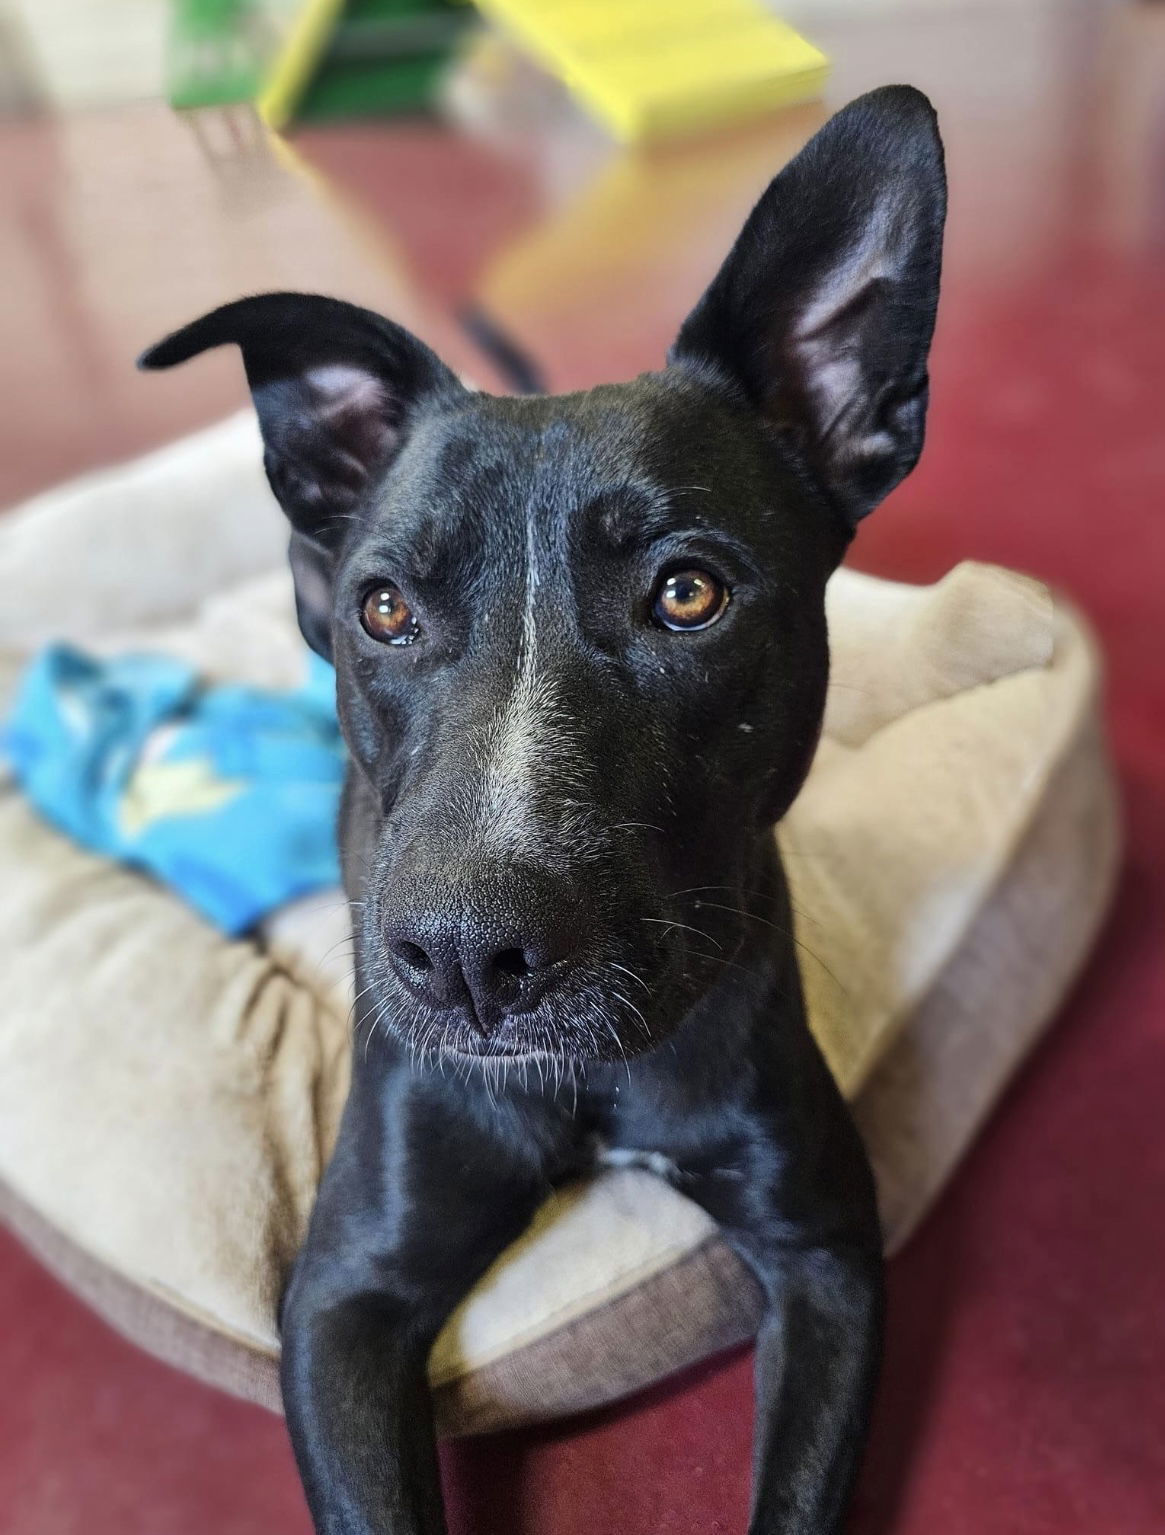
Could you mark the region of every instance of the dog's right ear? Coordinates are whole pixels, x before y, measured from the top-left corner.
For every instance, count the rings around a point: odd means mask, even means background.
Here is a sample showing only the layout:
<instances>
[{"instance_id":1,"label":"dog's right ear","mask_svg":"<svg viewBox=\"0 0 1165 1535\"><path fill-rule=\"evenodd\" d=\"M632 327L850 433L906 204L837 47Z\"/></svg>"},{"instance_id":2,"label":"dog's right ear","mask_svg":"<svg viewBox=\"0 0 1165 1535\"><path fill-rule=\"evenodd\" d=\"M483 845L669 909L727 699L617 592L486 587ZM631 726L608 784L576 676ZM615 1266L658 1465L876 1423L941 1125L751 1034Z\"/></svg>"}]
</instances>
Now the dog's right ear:
<instances>
[{"instance_id":1,"label":"dog's right ear","mask_svg":"<svg viewBox=\"0 0 1165 1535\"><path fill-rule=\"evenodd\" d=\"M411 415L422 401L464 393L463 386L437 356L407 331L377 314L333 299L292 293L274 293L243 299L217 309L168 336L142 354L137 363L143 369L165 369L221 344L240 347L263 438L265 467L270 484L293 528L291 555L301 629L311 646L330 660L331 580L336 551L371 479L386 467L406 434Z\"/></svg>"}]
</instances>

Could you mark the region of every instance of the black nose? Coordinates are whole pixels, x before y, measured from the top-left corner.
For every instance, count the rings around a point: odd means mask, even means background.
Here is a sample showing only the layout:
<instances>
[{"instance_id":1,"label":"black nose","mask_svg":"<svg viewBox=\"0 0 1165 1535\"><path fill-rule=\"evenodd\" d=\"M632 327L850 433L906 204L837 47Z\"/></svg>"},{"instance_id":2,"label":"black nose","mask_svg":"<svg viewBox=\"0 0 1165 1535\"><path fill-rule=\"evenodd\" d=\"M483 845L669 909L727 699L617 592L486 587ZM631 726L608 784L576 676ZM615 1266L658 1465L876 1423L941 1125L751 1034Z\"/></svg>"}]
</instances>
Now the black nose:
<instances>
[{"instance_id":1,"label":"black nose","mask_svg":"<svg viewBox=\"0 0 1165 1535\"><path fill-rule=\"evenodd\" d=\"M397 976L422 1003L440 1009L471 1006L479 1028L487 1034L496 1029L507 1015L534 1007L550 982L562 971L579 944L579 927L566 910L508 917L497 909L485 914L461 908L385 912L384 930L386 947Z\"/></svg>"}]
</instances>

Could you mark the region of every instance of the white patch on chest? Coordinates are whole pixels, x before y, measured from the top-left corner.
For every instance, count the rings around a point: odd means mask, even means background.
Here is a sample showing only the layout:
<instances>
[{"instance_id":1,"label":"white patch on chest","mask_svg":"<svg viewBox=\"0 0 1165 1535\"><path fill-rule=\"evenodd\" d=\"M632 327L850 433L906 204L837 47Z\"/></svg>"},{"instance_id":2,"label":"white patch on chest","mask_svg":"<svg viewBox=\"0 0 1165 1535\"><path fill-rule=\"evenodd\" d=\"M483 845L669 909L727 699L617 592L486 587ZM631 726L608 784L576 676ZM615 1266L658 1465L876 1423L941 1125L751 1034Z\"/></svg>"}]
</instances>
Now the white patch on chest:
<instances>
[{"instance_id":1,"label":"white patch on chest","mask_svg":"<svg viewBox=\"0 0 1165 1535\"><path fill-rule=\"evenodd\" d=\"M599 1148L596 1154L596 1166L613 1168L636 1167L642 1168L669 1182L676 1183L680 1178L680 1169L673 1160L660 1152L621 1147L604 1147Z\"/></svg>"}]
</instances>

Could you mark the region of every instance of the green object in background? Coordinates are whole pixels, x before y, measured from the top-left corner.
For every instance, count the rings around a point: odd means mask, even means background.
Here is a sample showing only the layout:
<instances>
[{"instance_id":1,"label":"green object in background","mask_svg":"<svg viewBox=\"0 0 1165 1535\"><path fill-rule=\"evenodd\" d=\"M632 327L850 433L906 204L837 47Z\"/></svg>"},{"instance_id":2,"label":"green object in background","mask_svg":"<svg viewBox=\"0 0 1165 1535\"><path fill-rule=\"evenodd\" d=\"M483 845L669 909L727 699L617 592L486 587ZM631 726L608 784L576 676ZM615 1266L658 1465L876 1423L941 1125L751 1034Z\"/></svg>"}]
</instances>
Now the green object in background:
<instances>
[{"instance_id":1,"label":"green object in background","mask_svg":"<svg viewBox=\"0 0 1165 1535\"><path fill-rule=\"evenodd\" d=\"M396 114L422 110L432 102L440 76L447 63L447 54L440 54L393 60L391 64L364 62L347 62L340 68L327 61L309 86L296 111L296 119L313 121L341 118Z\"/></svg>"},{"instance_id":2,"label":"green object in background","mask_svg":"<svg viewBox=\"0 0 1165 1535\"><path fill-rule=\"evenodd\" d=\"M281 129L294 117L364 116L416 110L428 106L457 39L473 13L450 0L303 0L295 21L268 72L256 100L261 115L271 128Z\"/></svg>"},{"instance_id":3,"label":"green object in background","mask_svg":"<svg viewBox=\"0 0 1165 1535\"><path fill-rule=\"evenodd\" d=\"M279 44L279 12L288 13L290 6L256 4L254 0L170 0L170 23L167 41L167 97L172 106L179 109L227 105L253 99L269 60Z\"/></svg>"},{"instance_id":4,"label":"green object in background","mask_svg":"<svg viewBox=\"0 0 1165 1535\"><path fill-rule=\"evenodd\" d=\"M424 109L431 101L457 40L473 16L464 8L443 0L350 0L337 27L295 111L296 117L313 120L410 112Z\"/></svg>"},{"instance_id":5,"label":"green object in background","mask_svg":"<svg viewBox=\"0 0 1165 1535\"><path fill-rule=\"evenodd\" d=\"M176 108L211 107L256 100L263 119L279 130L294 116L315 119L400 113L428 106L458 37L473 17L468 7L450 0L171 0L167 68L169 102Z\"/></svg>"}]
</instances>

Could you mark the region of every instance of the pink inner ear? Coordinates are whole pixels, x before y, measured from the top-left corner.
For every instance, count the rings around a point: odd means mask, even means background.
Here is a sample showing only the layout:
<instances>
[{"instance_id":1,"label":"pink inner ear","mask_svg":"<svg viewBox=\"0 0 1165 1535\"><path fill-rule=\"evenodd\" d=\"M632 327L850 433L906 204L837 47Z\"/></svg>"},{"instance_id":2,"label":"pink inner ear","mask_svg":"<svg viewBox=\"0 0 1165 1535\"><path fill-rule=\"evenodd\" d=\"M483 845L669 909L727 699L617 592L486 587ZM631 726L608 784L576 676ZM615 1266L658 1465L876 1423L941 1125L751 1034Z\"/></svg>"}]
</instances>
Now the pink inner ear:
<instances>
[{"instance_id":1,"label":"pink inner ear","mask_svg":"<svg viewBox=\"0 0 1165 1535\"><path fill-rule=\"evenodd\" d=\"M820 442L828 438L841 426L843 430L860 406L864 383L857 332L862 322L863 301L875 300L880 287L894 280L894 266L887 250L888 223L884 217L873 221L853 248L843 253L798 314L788 339L799 366L812 418L812 433ZM861 451L856 444L841 446L841 453Z\"/></svg>"},{"instance_id":2,"label":"pink inner ear","mask_svg":"<svg viewBox=\"0 0 1165 1535\"><path fill-rule=\"evenodd\" d=\"M373 374L348 364L334 363L309 370L305 377L313 413L321 430L332 438L336 447L367 471L385 452L394 428L392 402L383 382Z\"/></svg>"}]
</instances>

